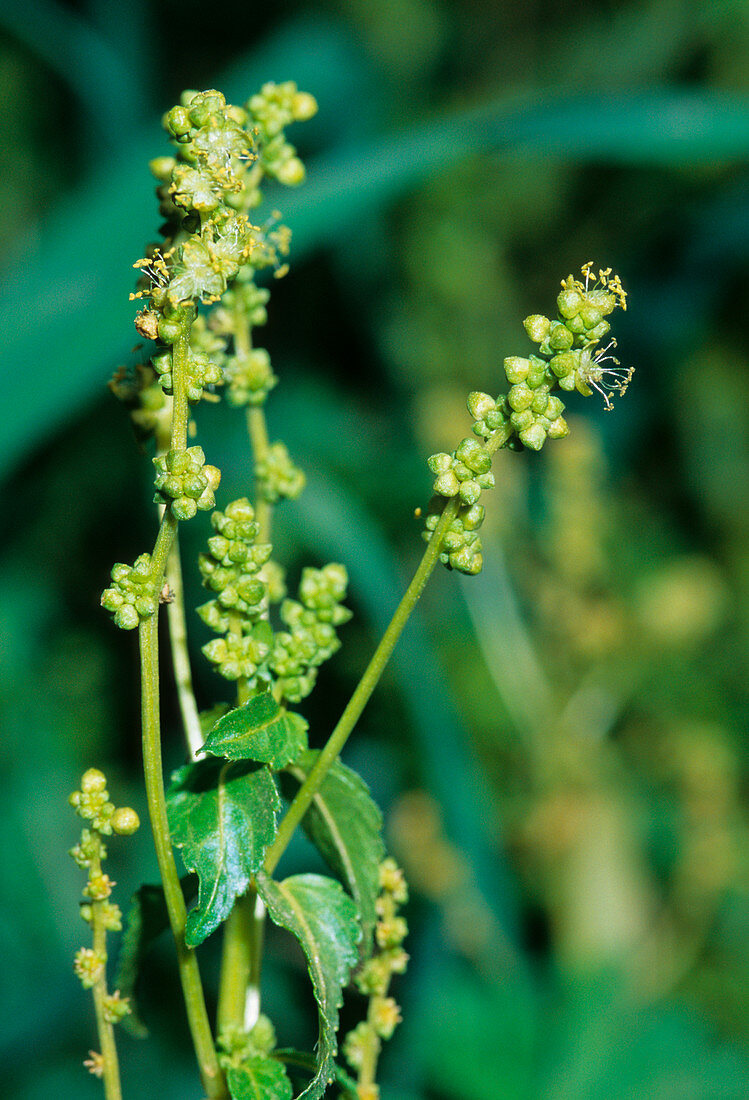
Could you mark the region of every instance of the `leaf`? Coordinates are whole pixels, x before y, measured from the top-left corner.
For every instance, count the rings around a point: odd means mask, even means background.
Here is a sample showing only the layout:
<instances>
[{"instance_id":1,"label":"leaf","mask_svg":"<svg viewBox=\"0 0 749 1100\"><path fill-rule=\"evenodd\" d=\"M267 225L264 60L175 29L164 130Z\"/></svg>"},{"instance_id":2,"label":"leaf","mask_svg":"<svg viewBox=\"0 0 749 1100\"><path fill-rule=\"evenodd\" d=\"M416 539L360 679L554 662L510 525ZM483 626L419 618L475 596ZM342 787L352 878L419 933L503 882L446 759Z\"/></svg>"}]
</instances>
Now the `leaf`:
<instances>
[{"instance_id":1,"label":"leaf","mask_svg":"<svg viewBox=\"0 0 749 1100\"><path fill-rule=\"evenodd\" d=\"M302 822L305 832L333 871L340 876L356 902L362 925L362 950L365 955L370 954L372 933L375 923L375 900L379 891L379 865L386 853L382 837L382 814L370 796L367 786L358 774L337 760L329 770ZM308 750L286 769L300 784L305 782L320 753Z\"/></svg>"},{"instance_id":2,"label":"leaf","mask_svg":"<svg viewBox=\"0 0 749 1100\"><path fill-rule=\"evenodd\" d=\"M197 946L227 917L236 899L247 891L251 878L262 864L264 852L276 834L276 816L280 803L274 779L268 769L248 762L235 763L212 759L185 766L174 773L167 795L168 818L174 844L181 849L185 866L199 875L198 905L187 914L186 941L189 947Z\"/></svg>"},{"instance_id":3,"label":"leaf","mask_svg":"<svg viewBox=\"0 0 749 1100\"><path fill-rule=\"evenodd\" d=\"M294 1069L300 1069L312 1073L316 1070L316 1061L313 1055L291 1049L275 1049L273 1056L287 1066ZM358 1094L356 1089L357 1083L338 1063L334 1063L333 1069L335 1083L340 1091L339 1100L358 1100Z\"/></svg>"},{"instance_id":4,"label":"leaf","mask_svg":"<svg viewBox=\"0 0 749 1100\"><path fill-rule=\"evenodd\" d=\"M143 958L148 948L170 925L162 885L143 884L134 894L124 922L124 929L115 977L115 988L130 1001L131 1013L123 1018L122 1024L130 1034L138 1038L147 1038L148 1029L138 1014L135 992ZM187 901L192 893L190 877L179 880Z\"/></svg>"},{"instance_id":5,"label":"leaf","mask_svg":"<svg viewBox=\"0 0 749 1100\"><path fill-rule=\"evenodd\" d=\"M316 1074L298 1100L315 1100L322 1095L335 1070L334 1059L337 1052L337 1032L343 987L347 984L350 970L358 960L357 945L360 935L355 906L338 882L323 876L312 874L294 875L278 883L262 872L257 875L257 889L274 923L288 930L297 938L305 954L319 1010L319 1030Z\"/></svg>"},{"instance_id":6,"label":"leaf","mask_svg":"<svg viewBox=\"0 0 749 1100\"><path fill-rule=\"evenodd\" d=\"M282 768L296 759L307 747L306 731L308 724L300 715L282 708L271 694L267 692L255 696L245 704L232 710L217 721L208 735L203 750L215 756L223 756L231 760L251 760L268 764L275 768Z\"/></svg>"},{"instance_id":7,"label":"leaf","mask_svg":"<svg viewBox=\"0 0 749 1100\"><path fill-rule=\"evenodd\" d=\"M232 1100L291 1100L293 1093L292 1087L283 1065L273 1058L257 1056L246 1059L239 1068L231 1068L227 1074L227 1081Z\"/></svg>"}]
</instances>

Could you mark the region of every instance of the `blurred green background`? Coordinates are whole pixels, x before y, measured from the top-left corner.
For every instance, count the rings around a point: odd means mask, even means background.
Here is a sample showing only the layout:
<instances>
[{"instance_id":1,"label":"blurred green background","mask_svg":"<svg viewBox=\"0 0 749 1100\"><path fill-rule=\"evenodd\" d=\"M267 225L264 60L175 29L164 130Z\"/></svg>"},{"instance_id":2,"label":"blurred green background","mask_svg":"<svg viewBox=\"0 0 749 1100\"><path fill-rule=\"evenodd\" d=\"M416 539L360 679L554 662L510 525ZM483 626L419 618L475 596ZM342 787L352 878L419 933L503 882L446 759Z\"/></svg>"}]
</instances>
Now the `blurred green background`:
<instances>
[{"instance_id":1,"label":"blurred green background","mask_svg":"<svg viewBox=\"0 0 749 1100\"><path fill-rule=\"evenodd\" d=\"M142 811L135 639L114 630L97 605L113 561L130 561L153 542L148 463L105 383L132 348L131 266L158 225L147 161L167 150L158 120L184 87L217 87L241 102L263 81L292 79L319 98L318 118L290 133L309 165L304 188L274 196L294 232L291 275L274 287L265 343L282 382L269 403L271 427L310 475L308 492L278 513L278 543L290 563L342 560L349 569L355 620L305 710L319 744L337 717L422 550L414 509L430 497L426 454L453 447L467 431L466 391L501 389L503 356L530 351L520 320L530 312L551 312L559 280L590 259L621 272L631 308L615 320L621 361L638 369L629 394L609 415L596 399L570 399L571 437L536 454L499 454L485 529L485 571L477 579L437 573L346 753L386 809L391 846L412 879L410 970L396 990L405 1019L382 1059L383 1100L626 1100L745 1097L749 1092L749 868L746 817L749 607L749 376L746 347L749 235L749 10L744 0L330 0L236 3L5 0L0 12L0 196L3 515L0 574L3 842L0 908L2 1094L23 1100L100 1096L79 1064L95 1041L92 1007L71 973L71 957L87 931L76 915L81 875L66 855L77 831L66 797L88 765L105 768L115 798ZM167 938L154 947L140 995L151 1039L120 1042L126 1097L198 1097ZM264 997L284 1043L312 1042L301 968L275 936L269 938ZM240 416L220 406L200 409L200 442L224 472L224 499L246 492L247 457ZM156 871L147 829L110 847L119 902ZM202 706L221 698L223 687L201 668L196 681ZM180 763L176 713L166 706L167 763ZM206 517L185 533L186 561L206 535ZM286 857L290 869L309 856L301 844ZM205 970L215 976L216 948L207 944Z\"/></svg>"}]
</instances>

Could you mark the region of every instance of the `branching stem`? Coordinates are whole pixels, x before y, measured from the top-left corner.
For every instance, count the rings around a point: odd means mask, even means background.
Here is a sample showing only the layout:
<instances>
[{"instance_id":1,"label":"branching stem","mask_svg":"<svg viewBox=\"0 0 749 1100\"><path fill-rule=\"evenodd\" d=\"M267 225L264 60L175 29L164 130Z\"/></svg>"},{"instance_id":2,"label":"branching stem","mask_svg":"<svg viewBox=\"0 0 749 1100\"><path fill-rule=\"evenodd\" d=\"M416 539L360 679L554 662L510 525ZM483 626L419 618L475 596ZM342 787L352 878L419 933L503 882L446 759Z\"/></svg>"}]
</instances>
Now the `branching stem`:
<instances>
[{"instance_id":1,"label":"branching stem","mask_svg":"<svg viewBox=\"0 0 749 1100\"><path fill-rule=\"evenodd\" d=\"M253 889L237 900L225 926L220 978L217 1022L219 1035L230 1027L248 1030L255 1024L260 1007L260 979L264 925L264 908ZM267 424L263 406L249 406L247 410L247 428L252 451L253 465L256 471L258 462L266 457L269 447ZM234 341L236 355L246 357L251 351L250 325L240 304L235 307ZM258 543L271 542L272 517L273 513L272 505L260 494L256 492L255 517L258 524ZM237 682L237 706L246 703L249 697L249 687L246 679L242 678Z\"/></svg>"},{"instance_id":2,"label":"branching stem","mask_svg":"<svg viewBox=\"0 0 749 1100\"><path fill-rule=\"evenodd\" d=\"M164 788L161 743L158 638L158 614L154 615L140 623L139 634L141 670L142 741L146 794L156 853L171 928L176 946L178 965L189 1026L205 1092L210 1100L227 1100L226 1084L218 1061L207 1011L196 955L185 943L186 908L175 863L168 823ZM173 393L171 449L184 451L187 447L188 407L186 387L190 331L193 313L189 312L172 350ZM170 557L176 544L178 522L169 506L164 512L152 555L152 575L156 593L160 592Z\"/></svg>"},{"instance_id":3,"label":"branching stem","mask_svg":"<svg viewBox=\"0 0 749 1100\"><path fill-rule=\"evenodd\" d=\"M279 828L276 838L266 853L264 868L269 875L273 872L326 775L345 745L379 680L402 632L439 558L444 536L460 508L459 497L452 497L447 502L433 532L419 566L357 687L309 775L300 788ZM506 445L513 430L507 425L494 432L484 445L490 456Z\"/></svg>"},{"instance_id":4,"label":"branching stem","mask_svg":"<svg viewBox=\"0 0 749 1100\"><path fill-rule=\"evenodd\" d=\"M176 946L179 971L191 1034L205 1091L210 1100L226 1100L228 1094L216 1054L195 952L189 949L185 942L186 908L173 855L167 817L163 780L160 727L158 652L158 621L155 615L141 623L139 630L141 661L143 753L146 793L156 852L170 923Z\"/></svg>"},{"instance_id":5,"label":"branching stem","mask_svg":"<svg viewBox=\"0 0 749 1100\"><path fill-rule=\"evenodd\" d=\"M168 623L173 669L184 733L191 761L195 761L204 740L193 685L187 638L183 582L178 537L175 537L167 561L165 577L170 591L170 598L167 608Z\"/></svg>"},{"instance_id":6,"label":"branching stem","mask_svg":"<svg viewBox=\"0 0 749 1100\"><path fill-rule=\"evenodd\" d=\"M266 853L264 868L269 875L273 872L329 769L337 758L356 724L379 680L401 634L438 560L444 535L458 511L459 503L458 498L451 498L446 504L412 580L396 610L359 683L309 776L300 788L280 826L276 838Z\"/></svg>"}]
</instances>

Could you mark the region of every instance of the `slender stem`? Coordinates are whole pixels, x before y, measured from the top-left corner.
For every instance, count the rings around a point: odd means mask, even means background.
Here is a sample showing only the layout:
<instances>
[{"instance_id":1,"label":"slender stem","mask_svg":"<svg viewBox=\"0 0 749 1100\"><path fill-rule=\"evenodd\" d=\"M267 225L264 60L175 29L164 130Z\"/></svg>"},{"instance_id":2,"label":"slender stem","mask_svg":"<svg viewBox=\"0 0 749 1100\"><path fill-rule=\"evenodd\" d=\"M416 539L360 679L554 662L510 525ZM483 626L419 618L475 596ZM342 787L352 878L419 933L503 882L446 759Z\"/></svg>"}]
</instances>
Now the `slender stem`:
<instances>
[{"instance_id":1,"label":"slender stem","mask_svg":"<svg viewBox=\"0 0 749 1100\"><path fill-rule=\"evenodd\" d=\"M141 658L143 753L146 793L156 852L169 919L176 946L179 971L191 1034L205 1091L210 1100L226 1100L227 1091L216 1053L205 1003L196 954L188 948L185 942L186 908L173 855L167 817L163 780L160 728L158 653L158 619L155 615L141 623L139 630Z\"/></svg>"},{"instance_id":2,"label":"slender stem","mask_svg":"<svg viewBox=\"0 0 749 1100\"><path fill-rule=\"evenodd\" d=\"M204 740L193 688L187 636L187 629L184 600L184 590L179 543L177 533L167 559L165 576L171 595L167 611L168 628L174 676L186 745L191 760L195 761ZM167 410L158 422L155 436L157 454L164 455L171 446L173 427L173 398L166 397ZM159 504L159 515L162 520L166 508Z\"/></svg>"},{"instance_id":3,"label":"slender stem","mask_svg":"<svg viewBox=\"0 0 749 1100\"><path fill-rule=\"evenodd\" d=\"M258 463L268 455L269 443L265 413L263 406L249 406L247 410L247 427L252 447L254 464L256 469ZM259 493L255 500L256 519L259 526L258 541L262 543L271 542L272 517L273 508L269 501Z\"/></svg>"},{"instance_id":4,"label":"slender stem","mask_svg":"<svg viewBox=\"0 0 749 1100\"><path fill-rule=\"evenodd\" d=\"M251 927L252 913L250 907L242 903L245 899L241 898L236 901L225 925L218 998L217 1029L219 1037L234 1027L242 1028L244 1020L246 991L248 985L251 962Z\"/></svg>"},{"instance_id":5,"label":"slender stem","mask_svg":"<svg viewBox=\"0 0 749 1100\"><path fill-rule=\"evenodd\" d=\"M225 927L219 987L218 1018L219 1035L231 1026L248 1031L256 1022L260 1006L260 976L264 919L264 909L254 890L250 889L247 894L237 899ZM249 406L246 415L247 428L250 441L254 468L267 456L270 448L264 406ZM234 350L238 358L246 358L252 350L251 328L240 300L235 307ZM258 524L258 541L263 544L271 541L273 506L258 493L255 502L255 517ZM237 704L242 705L249 700L249 683L241 677L237 682ZM241 634L241 622L233 623L230 615L230 628Z\"/></svg>"},{"instance_id":6,"label":"slender stem","mask_svg":"<svg viewBox=\"0 0 749 1100\"><path fill-rule=\"evenodd\" d=\"M248 1033L256 1022L260 1007L260 978L265 909L253 888L237 900L226 925L226 934L219 989L218 1031L220 1035L229 1028L239 1026Z\"/></svg>"},{"instance_id":7,"label":"slender stem","mask_svg":"<svg viewBox=\"0 0 749 1100\"><path fill-rule=\"evenodd\" d=\"M178 535L176 535L167 560L165 577L170 590L170 601L167 606L167 613L173 669L184 733L191 760L195 761L205 739L202 731L198 709L193 689L191 667L188 647L183 584Z\"/></svg>"},{"instance_id":8,"label":"slender stem","mask_svg":"<svg viewBox=\"0 0 749 1100\"><path fill-rule=\"evenodd\" d=\"M457 514L460 502L456 496L448 501L434 530L422 559L371 660L341 717L308 777L300 788L280 826L275 840L266 852L264 868L267 873L272 873L291 839L294 831L306 812L329 769L340 753L357 722L380 678L398 640L438 560L445 532Z\"/></svg>"},{"instance_id":9,"label":"slender stem","mask_svg":"<svg viewBox=\"0 0 749 1100\"><path fill-rule=\"evenodd\" d=\"M108 994L107 990L106 967L103 966L99 977L92 988L100 1050L102 1058L104 1091L106 1100L121 1100L122 1095L117 1051L113 1024L106 1018L105 1003ZM103 913L103 901L94 900L91 905L92 916L93 950L98 957L106 960L106 930ZM90 876L98 876L101 872L100 847L99 852L91 861Z\"/></svg>"},{"instance_id":10,"label":"slender stem","mask_svg":"<svg viewBox=\"0 0 749 1100\"><path fill-rule=\"evenodd\" d=\"M263 902L253 889L246 896L254 903L252 909L252 922L250 932L251 943L250 960L250 969L246 992L244 1026L246 1031L250 1030L255 1024L260 1013L260 982L265 921L265 907Z\"/></svg>"},{"instance_id":11,"label":"slender stem","mask_svg":"<svg viewBox=\"0 0 749 1100\"><path fill-rule=\"evenodd\" d=\"M167 560L174 540L176 536L178 523L169 507L164 512L151 556L152 573L157 593L160 590Z\"/></svg>"},{"instance_id":12,"label":"slender stem","mask_svg":"<svg viewBox=\"0 0 749 1100\"><path fill-rule=\"evenodd\" d=\"M172 450L185 450L187 446L187 435L189 412L186 383L189 352L189 341L193 314L190 314L186 320L181 332L172 347L172 365L173 392L172 429L171 446Z\"/></svg>"}]
</instances>

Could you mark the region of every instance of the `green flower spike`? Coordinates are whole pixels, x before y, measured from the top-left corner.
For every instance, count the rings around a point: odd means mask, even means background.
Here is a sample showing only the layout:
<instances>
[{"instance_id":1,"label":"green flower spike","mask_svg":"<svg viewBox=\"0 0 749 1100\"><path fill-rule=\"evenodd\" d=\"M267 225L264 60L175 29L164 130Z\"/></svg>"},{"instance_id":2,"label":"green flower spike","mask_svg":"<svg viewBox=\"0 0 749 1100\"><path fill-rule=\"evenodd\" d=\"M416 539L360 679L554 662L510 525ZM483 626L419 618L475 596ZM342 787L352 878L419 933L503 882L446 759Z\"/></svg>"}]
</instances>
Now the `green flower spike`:
<instances>
[{"instance_id":1,"label":"green flower spike","mask_svg":"<svg viewBox=\"0 0 749 1100\"><path fill-rule=\"evenodd\" d=\"M562 400L551 392L557 388L590 396L594 389L603 396L606 409L611 409L613 392L625 393L634 370L622 368L609 352L615 345L613 338L602 350L596 347L611 327L606 319L616 308L626 309L626 296L618 276L613 276L610 269L600 269L595 281L592 274L592 262L582 266L582 281L570 275L562 281L562 289L557 299L558 317L555 321L539 314L528 316L523 323L527 334L538 347L538 355L506 357L503 364L510 391L495 398L479 390L469 394L467 404L473 420L473 433L483 441L464 439L453 454L437 453L427 461L436 477L432 487L438 498L430 506L424 537L429 541L445 506L439 498L458 498L461 506L443 534L439 559L449 567L473 575L482 568L481 543L476 533L483 520L483 508L475 512L482 490L495 484L490 469L492 456L498 448L540 450L548 439L561 439L569 433Z\"/></svg>"},{"instance_id":2,"label":"green flower spike","mask_svg":"<svg viewBox=\"0 0 749 1100\"><path fill-rule=\"evenodd\" d=\"M305 180L305 169L294 148L286 141L283 130L294 121L306 121L317 113L317 102L309 93L299 92L294 81L280 84L266 83L258 94L254 95L247 103L247 110L256 131L257 155L264 172L269 176L288 186L297 186Z\"/></svg>"},{"instance_id":3,"label":"green flower spike","mask_svg":"<svg viewBox=\"0 0 749 1100\"><path fill-rule=\"evenodd\" d=\"M73 968L84 989L92 989L101 1053L91 1051L90 1058L84 1064L94 1074L105 1078L107 1096L120 1096L119 1071L113 1025L121 1021L131 1010L128 999L121 997L119 990L110 993L107 988L107 933L122 929L122 914L119 906L109 900L114 883L101 868L107 854L102 838L115 832L131 834L139 827L137 813L130 807L117 807L110 801L105 774L92 767L83 774L79 788L70 795L68 800L78 815L90 826L82 830L79 842L69 853L79 867L87 871L87 879L82 892L81 916L91 929L92 947L81 947L75 954Z\"/></svg>"},{"instance_id":4,"label":"green flower spike","mask_svg":"<svg viewBox=\"0 0 749 1100\"><path fill-rule=\"evenodd\" d=\"M401 945L407 931L407 923L398 914L399 907L408 900L408 890L403 873L392 858L387 858L379 865L381 891L376 902L377 915L376 939L379 949L361 968L355 980L360 992L369 998L367 1017L348 1034L343 1045L345 1057L358 1076L357 1096L366 1100L376 1100L380 1091L375 1083L377 1064L383 1041L390 1039L402 1018L399 1006L393 998L387 995L392 975L405 972L408 957Z\"/></svg>"},{"instance_id":5,"label":"green flower spike","mask_svg":"<svg viewBox=\"0 0 749 1100\"><path fill-rule=\"evenodd\" d=\"M262 618L268 605L266 584L257 576L273 552L270 544L256 544L258 528L253 507L245 497L229 504L224 512L215 511L210 519L216 533L208 540L209 553L200 554L199 565L204 585L216 594L216 598L198 608L198 614L213 631L226 636L215 639L203 646L202 652L222 676L232 681L255 678L270 654L272 634L268 625Z\"/></svg>"},{"instance_id":6,"label":"green flower spike","mask_svg":"<svg viewBox=\"0 0 749 1100\"><path fill-rule=\"evenodd\" d=\"M299 589L300 600L285 599L281 605L280 616L288 630L275 634L269 665L277 680L278 689L287 701L297 703L311 692L316 679L316 669L336 652L340 645L335 629L349 620L352 613L340 602L345 598L348 576L344 566L332 562L320 570L307 567L303 571Z\"/></svg>"},{"instance_id":7,"label":"green flower spike","mask_svg":"<svg viewBox=\"0 0 749 1100\"><path fill-rule=\"evenodd\" d=\"M199 565L204 585L216 594L217 598L198 608L198 614L216 633L224 633L230 629L229 612L239 614L248 626L257 622L267 606L266 586L257 575L272 553L271 544L255 544L258 528L253 507L247 498L242 498L229 504L224 512L216 511L210 516L215 533L208 541L209 552L199 555Z\"/></svg>"},{"instance_id":8,"label":"green flower spike","mask_svg":"<svg viewBox=\"0 0 749 1100\"><path fill-rule=\"evenodd\" d=\"M207 354L191 349L186 366L186 392L189 403L196 403L202 399L206 387L222 384L223 374L221 367L212 361ZM173 395L172 355L170 351L162 351L153 356L151 361L164 393L170 396Z\"/></svg>"},{"instance_id":9,"label":"green flower spike","mask_svg":"<svg viewBox=\"0 0 749 1100\"><path fill-rule=\"evenodd\" d=\"M258 406L264 404L271 389L277 384L278 380L272 369L269 354L265 349L255 348L243 357L237 356L227 358L224 370L225 380L227 384L227 398L230 405L237 407L248 405Z\"/></svg>"}]
</instances>

